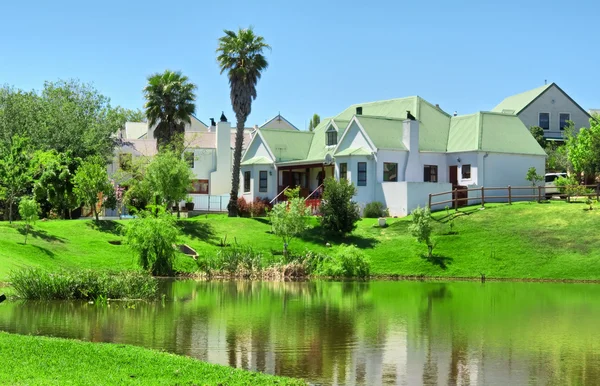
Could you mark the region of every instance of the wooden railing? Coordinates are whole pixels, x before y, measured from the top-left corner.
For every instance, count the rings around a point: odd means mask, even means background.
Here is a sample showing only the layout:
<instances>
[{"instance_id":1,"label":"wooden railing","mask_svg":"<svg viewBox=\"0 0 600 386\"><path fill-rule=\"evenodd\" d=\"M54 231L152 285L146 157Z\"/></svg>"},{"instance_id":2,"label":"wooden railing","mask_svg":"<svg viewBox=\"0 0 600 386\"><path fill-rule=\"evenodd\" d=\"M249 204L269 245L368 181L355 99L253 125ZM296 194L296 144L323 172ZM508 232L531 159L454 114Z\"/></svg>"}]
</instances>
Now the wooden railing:
<instances>
[{"instance_id":1,"label":"wooden railing","mask_svg":"<svg viewBox=\"0 0 600 386\"><path fill-rule=\"evenodd\" d=\"M310 199L311 196L320 189L323 185L324 184L321 184L306 197L306 200Z\"/></svg>"},{"instance_id":2,"label":"wooden railing","mask_svg":"<svg viewBox=\"0 0 600 386\"><path fill-rule=\"evenodd\" d=\"M290 186L286 186L276 197L269 202L271 204L277 200L289 187Z\"/></svg>"},{"instance_id":3,"label":"wooden railing","mask_svg":"<svg viewBox=\"0 0 600 386\"><path fill-rule=\"evenodd\" d=\"M493 200L496 202L503 202L497 200L506 200L510 205L514 199L533 199L539 202L545 199L546 193L545 192L546 188L556 191L562 191L565 193L556 193L555 195L565 196L568 202L573 197L595 197L600 201L600 185L583 185L577 186L589 189L595 189L593 193L588 192L584 193L570 194L572 188L577 188L574 186L556 187L534 186L526 186L514 187L510 186L504 187L486 187L466 189L455 189L451 191L429 194L428 207L431 208L437 206L451 203L453 208L457 208L460 206L468 205L469 201L474 201L479 202L483 208L487 200ZM431 198L446 195L450 195L451 199L433 202ZM506 195L491 195L485 193L492 191L506 191ZM468 197L469 192L480 192L480 197ZM520 191L528 191L533 194L519 194ZM462 193L466 193L466 197L460 197Z\"/></svg>"}]
</instances>

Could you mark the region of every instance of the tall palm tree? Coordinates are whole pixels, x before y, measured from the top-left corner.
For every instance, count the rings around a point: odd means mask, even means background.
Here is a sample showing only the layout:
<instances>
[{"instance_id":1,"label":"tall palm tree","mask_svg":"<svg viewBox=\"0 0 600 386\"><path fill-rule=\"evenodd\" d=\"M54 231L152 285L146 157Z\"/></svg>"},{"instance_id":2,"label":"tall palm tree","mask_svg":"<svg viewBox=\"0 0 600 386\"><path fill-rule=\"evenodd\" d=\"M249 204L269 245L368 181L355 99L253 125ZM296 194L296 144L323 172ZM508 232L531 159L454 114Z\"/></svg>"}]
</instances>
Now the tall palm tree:
<instances>
[{"instance_id":1,"label":"tall palm tree","mask_svg":"<svg viewBox=\"0 0 600 386\"><path fill-rule=\"evenodd\" d=\"M191 116L195 111L195 96L194 91L197 87L192 83L190 83L188 77L183 75L180 71L174 72L167 69L163 74L158 73L148 76L148 84L143 90L146 101L144 106L146 115L148 119L149 126L156 125L154 136L157 140L157 146L159 150L169 146L173 149L179 149L183 147L183 138L185 130L185 123L191 123Z\"/></svg>"},{"instance_id":2,"label":"tall palm tree","mask_svg":"<svg viewBox=\"0 0 600 386\"><path fill-rule=\"evenodd\" d=\"M216 51L221 73L227 72L230 86L230 97L233 109L236 115L237 125L234 154L234 159L232 177L232 187L228 207L229 217L235 217L238 213L237 203L240 178L240 167L244 129L247 118L251 112L251 103L257 97L256 86L262 72L268 67L268 63L263 53L263 49L270 49L269 45L265 43L264 38L254 34L252 27L245 29L240 28L237 33L230 30L224 30L225 35L219 38L219 45Z\"/></svg>"}]
</instances>

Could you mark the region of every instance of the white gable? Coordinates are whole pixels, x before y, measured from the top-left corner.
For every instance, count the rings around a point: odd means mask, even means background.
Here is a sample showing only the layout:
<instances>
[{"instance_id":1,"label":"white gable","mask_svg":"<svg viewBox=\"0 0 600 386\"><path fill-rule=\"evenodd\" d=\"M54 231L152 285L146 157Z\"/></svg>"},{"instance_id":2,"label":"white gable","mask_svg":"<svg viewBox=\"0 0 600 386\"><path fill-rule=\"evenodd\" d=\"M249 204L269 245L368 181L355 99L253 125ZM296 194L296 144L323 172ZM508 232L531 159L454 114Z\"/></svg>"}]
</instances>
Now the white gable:
<instances>
[{"instance_id":1,"label":"white gable","mask_svg":"<svg viewBox=\"0 0 600 386\"><path fill-rule=\"evenodd\" d=\"M358 148L371 149L372 151L376 151L376 149L373 149L369 143L369 141L366 137L364 132L360 128L356 121L352 121L337 149L336 152L339 152L349 148Z\"/></svg>"},{"instance_id":2,"label":"white gable","mask_svg":"<svg viewBox=\"0 0 600 386\"><path fill-rule=\"evenodd\" d=\"M255 157L265 157L272 160L272 158L267 147L260 136L260 135L256 134L256 136L245 153L242 161L248 160Z\"/></svg>"}]
</instances>

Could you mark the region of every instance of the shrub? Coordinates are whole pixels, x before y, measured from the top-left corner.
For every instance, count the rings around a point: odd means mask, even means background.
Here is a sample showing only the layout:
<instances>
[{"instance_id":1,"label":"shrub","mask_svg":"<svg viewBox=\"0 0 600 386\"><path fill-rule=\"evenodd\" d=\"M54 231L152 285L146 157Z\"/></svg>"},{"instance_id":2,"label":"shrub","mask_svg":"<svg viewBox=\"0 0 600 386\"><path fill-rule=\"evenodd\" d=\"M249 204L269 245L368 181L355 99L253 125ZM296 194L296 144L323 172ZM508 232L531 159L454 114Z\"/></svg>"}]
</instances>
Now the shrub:
<instances>
[{"instance_id":1,"label":"shrub","mask_svg":"<svg viewBox=\"0 0 600 386\"><path fill-rule=\"evenodd\" d=\"M249 217L250 215L250 206L248 202L242 197L239 197L237 202L238 204L238 215L241 217Z\"/></svg>"},{"instance_id":2,"label":"shrub","mask_svg":"<svg viewBox=\"0 0 600 386\"><path fill-rule=\"evenodd\" d=\"M356 193L356 188L349 182L345 179L337 180L333 178L326 178L324 185L324 191L320 209L321 216L321 224L326 230L344 235L352 232L356 227L356 223L360 218L360 212L357 204L351 200Z\"/></svg>"},{"instance_id":3,"label":"shrub","mask_svg":"<svg viewBox=\"0 0 600 386\"><path fill-rule=\"evenodd\" d=\"M266 216L268 211L272 208L272 206L267 198L264 198L256 197L253 203L251 203L250 208L250 215L253 217L262 217Z\"/></svg>"},{"instance_id":4,"label":"shrub","mask_svg":"<svg viewBox=\"0 0 600 386\"><path fill-rule=\"evenodd\" d=\"M287 258L287 248L292 239L302 232L307 228L307 217L309 214L309 210L306 206L305 199L299 197L299 188L287 190L285 193L289 201L276 204L269 213L272 229L274 234L281 237L283 242L283 253Z\"/></svg>"},{"instance_id":5,"label":"shrub","mask_svg":"<svg viewBox=\"0 0 600 386\"><path fill-rule=\"evenodd\" d=\"M101 297L107 299L148 299L156 297L158 286L157 282L154 278L135 272L121 272L117 273L90 271L92 270L47 272L37 268L17 271L10 274L10 280L17 296L21 298L35 300L50 300L54 299L65 300L94 300Z\"/></svg>"},{"instance_id":6,"label":"shrub","mask_svg":"<svg viewBox=\"0 0 600 386\"><path fill-rule=\"evenodd\" d=\"M19 204L19 213L23 221L25 221L25 244L26 244L29 231L32 223L34 223L38 218L40 207L36 200L32 198L22 198Z\"/></svg>"},{"instance_id":7,"label":"shrub","mask_svg":"<svg viewBox=\"0 0 600 386\"><path fill-rule=\"evenodd\" d=\"M221 273L232 276L247 277L255 276L261 272L274 262L269 260L261 253L256 251L250 246L235 245L231 247L221 248L215 255L207 255L199 257L197 261L199 269L210 275Z\"/></svg>"},{"instance_id":8,"label":"shrub","mask_svg":"<svg viewBox=\"0 0 600 386\"><path fill-rule=\"evenodd\" d=\"M365 207L363 211L363 217L368 218L375 218L384 217L386 213L383 203L375 201L375 202L368 203Z\"/></svg>"},{"instance_id":9,"label":"shrub","mask_svg":"<svg viewBox=\"0 0 600 386\"><path fill-rule=\"evenodd\" d=\"M342 245L336 254L329 258L321 258L318 264L317 272L319 275L335 277L353 277L364 278L369 276L370 272L370 262L363 252L355 246L351 245L350 246Z\"/></svg>"},{"instance_id":10,"label":"shrub","mask_svg":"<svg viewBox=\"0 0 600 386\"><path fill-rule=\"evenodd\" d=\"M428 207L423 208L419 207L412 212L412 223L409 227L409 231L410 231L413 237L416 237L418 242L427 244L428 249L428 257L431 258L434 245L433 244L431 238L432 228L430 211Z\"/></svg>"},{"instance_id":11,"label":"shrub","mask_svg":"<svg viewBox=\"0 0 600 386\"><path fill-rule=\"evenodd\" d=\"M156 207L156 214L149 211L143 211L139 212L139 217L130 221L126 229L126 242L129 246L138 256L140 266L145 270L150 272L154 275L164 275L169 276L173 274L173 261L176 252L174 246L177 242L179 231L175 224L173 216L165 212L162 207Z\"/></svg>"}]
</instances>

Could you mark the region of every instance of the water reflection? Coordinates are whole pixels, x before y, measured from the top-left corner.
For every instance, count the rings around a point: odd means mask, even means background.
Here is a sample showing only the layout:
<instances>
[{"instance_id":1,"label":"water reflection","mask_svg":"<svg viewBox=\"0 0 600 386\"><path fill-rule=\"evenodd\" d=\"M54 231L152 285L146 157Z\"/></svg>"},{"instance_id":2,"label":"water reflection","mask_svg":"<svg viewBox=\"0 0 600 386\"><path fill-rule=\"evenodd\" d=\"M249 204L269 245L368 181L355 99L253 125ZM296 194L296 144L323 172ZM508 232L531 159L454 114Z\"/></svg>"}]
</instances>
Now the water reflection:
<instances>
[{"instance_id":1,"label":"water reflection","mask_svg":"<svg viewBox=\"0 0 600 386\"><path fill-rule=\"evenodd\" d=\"M13 332L77 338L86 340L129 343L195 357L205 361L264 372L304 378L314 383L356 385L398 385L569 384L596 384L600 378L600 336L596 324L600 314L600 286L577 284L490 283L342 282L281 283L277 282L204 282L180 281L161 283L166 301L154 303L111 302L110 307L70 302L3 303L0 307L0 329Z\"/></svg>"}]
</instances>

